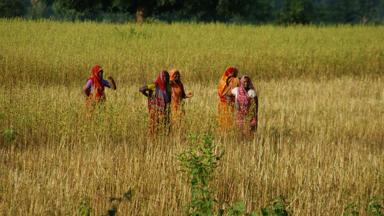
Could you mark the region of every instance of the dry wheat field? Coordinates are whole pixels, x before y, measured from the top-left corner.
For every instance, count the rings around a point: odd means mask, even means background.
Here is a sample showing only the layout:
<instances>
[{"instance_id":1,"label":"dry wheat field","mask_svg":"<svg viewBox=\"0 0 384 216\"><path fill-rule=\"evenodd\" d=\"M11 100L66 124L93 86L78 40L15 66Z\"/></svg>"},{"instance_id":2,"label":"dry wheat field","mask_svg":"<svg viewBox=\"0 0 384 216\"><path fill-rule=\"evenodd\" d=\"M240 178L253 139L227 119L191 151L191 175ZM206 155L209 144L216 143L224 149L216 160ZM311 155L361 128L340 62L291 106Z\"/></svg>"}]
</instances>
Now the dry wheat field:
<instances>
[{"instance_id":1,"label":"dry wheat field","mask_svg":"<svg viewBox=\"0 0 384 216\"><path fill-rule=\"evenodd\" d=\"M188 23L109 24L86 22L77 23L48 21L0 20L0 215L81 215L80 210L85 201L91 210L91 215L105 215L110 207L112 197L118 197L128 191L132 191L132 200L118 204L117 215L185 215L191 194L187 176L181 172L177 156L194 143L189 140L189 134L211 133L217 150L225 152L216 170L210 185L217 203L230 204L243 199L249 212L267 205L276 197L284 195L288 212L292 215L342 215L351 204L362 215L366 215L366 207L373 198L384 196L384 26L291 26L287 27ZM241 73L251 75L259 96L259 128L253 139L243 139L235 135L223 135L218 132L216 123L217 103L216 84L227 65L236 65ZM151 82L160 69L180 68L186 90L194 92L194 97L185 102L186 115L180 128L174 128L170 137L148 138L146 99L137 91L142 84ZM81 90L89 74L91 66L97 63L103 66L106 75L112 75L117 83L117 91L106 91L107 103L100 112L88 117Z\"/></svg>"}]
</instances>

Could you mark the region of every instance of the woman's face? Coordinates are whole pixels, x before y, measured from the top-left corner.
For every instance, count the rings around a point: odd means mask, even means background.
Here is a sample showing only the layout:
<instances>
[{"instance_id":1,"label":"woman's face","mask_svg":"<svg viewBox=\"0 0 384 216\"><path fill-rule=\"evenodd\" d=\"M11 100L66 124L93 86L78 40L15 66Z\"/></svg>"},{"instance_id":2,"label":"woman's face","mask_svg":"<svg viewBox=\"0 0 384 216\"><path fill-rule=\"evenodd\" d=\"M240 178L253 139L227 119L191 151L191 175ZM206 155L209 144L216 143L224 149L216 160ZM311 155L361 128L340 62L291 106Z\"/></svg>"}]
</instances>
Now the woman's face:
<instances>
[{"instance_id":1,"label":"woman's face","mask_svg":"<svg viewBox=\"0 0 384 216\"><path fill-rule=\"evenodd\" d=\"M103 70L101 70L98 72L98 76L101 78L103 78Z\"/></svg>"},{"instance_id":2,"label":"woman's face","mask_svg":"<svg viewBox=\"0 0 384 216\"><path fill-rule=\"evenodd\" d=\"M177 73L177 71L174 75L174 81L180 81L180 73Z\"/></svg>"},{"instance_id":3,"label":"woman's face","mask_svg":"<svg viewBox=\"0 0 384 216\"><path fill-rule=\"evenodd\" d=\"M249 87L250 82L249 78L245 78L243 82L244 88L248 89Z\"/></svg>"},{"instance_id":4,"label":"woman's face","mask_svg":"<svg viewBox=\"0 0 384 216\"><path fill-rule=\"evenodd\" d=\"M232 75L232 77L237 77L238 73L238 72L239 71L235 70Z\"/></svg>"}]
</instances>

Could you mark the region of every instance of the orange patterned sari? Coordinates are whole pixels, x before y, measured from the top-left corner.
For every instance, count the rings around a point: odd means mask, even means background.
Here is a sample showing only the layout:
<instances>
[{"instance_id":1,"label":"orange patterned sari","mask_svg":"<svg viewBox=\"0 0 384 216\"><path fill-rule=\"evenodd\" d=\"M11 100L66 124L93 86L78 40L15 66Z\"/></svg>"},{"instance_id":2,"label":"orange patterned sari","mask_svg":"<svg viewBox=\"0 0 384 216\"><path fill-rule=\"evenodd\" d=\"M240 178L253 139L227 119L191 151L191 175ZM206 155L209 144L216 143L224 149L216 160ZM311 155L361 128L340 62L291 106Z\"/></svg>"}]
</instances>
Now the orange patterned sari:
<instances>
[{"instance_id":1,"label":"orange patterned sari","mask_svg":"<svg viewBox=\"0 0 384 216\"><path fill-rule=\"evenodd\" d=\"M225 131L226 130L231 129L234 125L234 109L235 97L231 95L230 91L234 88L238 86L239 82L238 78L236 77L238 72L238 70L234 67L228 67L225 71L219 82L218 87L218 95L220 99L218 107L218 120L220 128Z\"/></svg>"},{"instance_id":2,"label":"orange patterned sari","mask_svg":"<svg viewBox=\"0 0 384 216\"><path fill-rule=\"evenodd\" d=\"M176 123L181 120L182 116L184 115L184 111L182 105L182 100L186 98L186 95L183 84L181 81L175 81L175 76L178 75L180 76L180 72L177 70L171 70L170 73L170 83L172 91L171 107L172 121L174 123Z\"/></svg>"}]
</instances>

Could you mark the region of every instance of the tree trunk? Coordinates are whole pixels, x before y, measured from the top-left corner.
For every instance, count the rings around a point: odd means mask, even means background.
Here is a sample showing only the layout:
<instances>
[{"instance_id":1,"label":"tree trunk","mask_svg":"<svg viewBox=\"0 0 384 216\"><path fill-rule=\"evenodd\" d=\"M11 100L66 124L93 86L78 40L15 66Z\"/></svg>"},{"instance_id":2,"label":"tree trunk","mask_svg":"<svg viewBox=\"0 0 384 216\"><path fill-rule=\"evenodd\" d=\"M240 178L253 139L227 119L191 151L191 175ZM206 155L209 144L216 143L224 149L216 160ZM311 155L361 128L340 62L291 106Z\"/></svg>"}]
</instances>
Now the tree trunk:
<instances>
[{"instance_id":1,"label":"tree trunk","mask_svg":"<svg viewBox=\"0 0 384 216\"><path fill-rule=\"evenodd\" d=\"M36 6L39 2L39 0L31 0L31 4L32 6Z\"/></svg>"},{"instance_id":2,"label":"tree trunk","mask_svg":"<svg viewBox=\"0 0 384 216\"><path fill-rule=\"evenodd\" d=\"M139 6L136 11L136 22L139 23L143 23L145 19L146 12L145 7L141 6Z\"/></svg>"}]
</instances>

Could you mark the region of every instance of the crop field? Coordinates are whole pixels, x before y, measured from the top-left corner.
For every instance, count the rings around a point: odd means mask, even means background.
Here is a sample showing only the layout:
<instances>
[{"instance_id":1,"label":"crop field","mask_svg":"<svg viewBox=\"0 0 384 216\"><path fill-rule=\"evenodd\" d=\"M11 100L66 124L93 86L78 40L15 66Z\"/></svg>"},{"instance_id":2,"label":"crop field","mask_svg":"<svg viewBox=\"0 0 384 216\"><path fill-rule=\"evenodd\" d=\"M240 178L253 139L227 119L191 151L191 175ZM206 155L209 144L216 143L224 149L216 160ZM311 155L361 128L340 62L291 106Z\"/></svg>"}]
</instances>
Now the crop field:
<instances>
[{"instance_id":1,"label":"crop field","mask_svg":"<svg viewBox=\"0 0 384 216\"><path fill-rule=\"evenodd\" d=\"M244 201L247 213L269 205L276 197L284 196L287 211L292 215L341 215L352 210L366 216L367 207L374 201L384 206L384 26L264 26L184 23L108 24L89 22L69 22L8 20L2 19L0 26L0 215L82 215L86 209L93 215L106 215L113 202L128 192L131 200L120 202L115 208L117 215L186 215L191 198L191 192L187 174L181 171L178 155L195 144L190 137L210 133L217 152L224 152L213 175L210 187L215 200L215 208L226 208L238 201ZM221 134L217 125L217 84L225 68L230 65L238 67L240 75L246 74L251 77L259 95L259 124L257 132L252 139L244 139L235 133ZM171 136L148 137L148 118L146 98L137 91L142 85L152 82L161 69L179 68L187 92L192 91L195 96L184 103L186 115L181 126L172 129ZM89 115L82 90L94 64L103 65L105 76L112 75L117 82L117 91L106 90L107 103L100 111Z\"/></svg>"}]
</instances>

